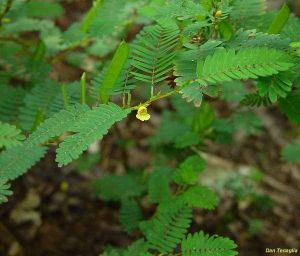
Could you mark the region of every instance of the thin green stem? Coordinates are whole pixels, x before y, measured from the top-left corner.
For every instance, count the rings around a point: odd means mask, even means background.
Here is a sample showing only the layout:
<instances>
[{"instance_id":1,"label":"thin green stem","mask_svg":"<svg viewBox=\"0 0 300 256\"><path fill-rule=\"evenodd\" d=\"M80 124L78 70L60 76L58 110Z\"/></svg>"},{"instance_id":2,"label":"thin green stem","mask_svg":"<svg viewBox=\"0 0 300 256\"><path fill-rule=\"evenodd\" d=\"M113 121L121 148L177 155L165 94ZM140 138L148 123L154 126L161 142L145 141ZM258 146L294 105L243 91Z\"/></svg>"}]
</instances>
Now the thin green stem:
<instances>
[{"instance_id":1,"label":"thin green stem","mask_svg":"<svg viewBox=\"0 0 300 256\"><path fill-rule=\"evenodd\" d=\"M128 92L127 95L127 106L130 107L131 103L131 99L132 97L130 92Z\"/></svg>"},{"instance_id":2,"label":"thin green stem","mask_svg":"<svg viewBox=\"0 0 300 256\"><path fill-rule=\"evenodd\" d=\"M84 72L81 77L80 83L81 87L81 103L84 104L86 103L86 73Z\"/></svg>"},{"instance_id":3,"label":"thin green stem","mask_svg":"<svg viewBox=\"0 0 300 256\"><path fill-rule=\"evenodd\" d=\"M173 91L163 94L158 93L157 95L152 97L148 100L145 102L138 105L134 106L129 109L134 110L140 109L138 108L141 106L146 106L151 104L151 103L160 99L168 97L174 94L180 92L177 90L173 90Z\"/></svg>"},{"instance_id":4,"label":"thin green stem","mask_svg":"<svg viewBox=\"0 0 300 256\"><path fill-rule=\"evenodd\" d=\"M126 106L126 93L123 93L122 96L122 105L124 109Z\"/></svg>"}]
</instances>

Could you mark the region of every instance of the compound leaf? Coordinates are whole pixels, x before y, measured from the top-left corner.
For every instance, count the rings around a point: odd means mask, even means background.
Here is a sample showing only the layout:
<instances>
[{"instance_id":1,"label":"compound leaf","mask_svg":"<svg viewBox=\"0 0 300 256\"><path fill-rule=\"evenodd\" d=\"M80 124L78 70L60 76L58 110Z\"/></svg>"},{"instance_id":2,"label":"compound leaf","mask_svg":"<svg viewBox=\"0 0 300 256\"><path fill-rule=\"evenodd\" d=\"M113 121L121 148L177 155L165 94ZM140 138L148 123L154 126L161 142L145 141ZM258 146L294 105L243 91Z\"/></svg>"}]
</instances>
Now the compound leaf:
<instances>
[{"instance_id":1,"label":"compound leaf","mask_svg":"<svg viewBox=\"0 0 300 256\"><path fill-rule=\"evenodd\" d=\"M73 160L78 158L83 151L87 149L89 145L96 141L101 139L108 131L108 130L112 125L126 117L130 111L129 110L121 109L118 105L111 103L107 105L102 104L96 107L91 110L86 112L70 130L76 134L74 134L66 137L57 150L57 154L56 159L60 167L69 163Z\"/></svg>"}]
</instances>

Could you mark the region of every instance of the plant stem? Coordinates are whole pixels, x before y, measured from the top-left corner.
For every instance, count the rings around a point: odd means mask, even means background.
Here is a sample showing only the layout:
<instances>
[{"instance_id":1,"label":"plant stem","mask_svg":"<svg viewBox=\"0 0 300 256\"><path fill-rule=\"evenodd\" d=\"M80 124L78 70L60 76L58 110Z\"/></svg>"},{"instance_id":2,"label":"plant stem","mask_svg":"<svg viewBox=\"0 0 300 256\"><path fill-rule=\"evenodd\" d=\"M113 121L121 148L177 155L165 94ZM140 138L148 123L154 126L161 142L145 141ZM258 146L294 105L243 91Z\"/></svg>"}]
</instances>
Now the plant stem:
<instances>
[{"instance_id":1,"label":"plant stem","mask_svg":"<svg viewBox=\"0 0 300 256\"><path fill-rule=\"evenodd\" d=\"M131 103L131 99L132 95L131 97L131 92L128 92L127 97L127 106L130 107Z\"/></svg>"},{"instance_id":2,"label":"plant stem","mask_svg":"<svg viewBox=\"0 0 300 256\"><path fill-rule=\"evenodd\" d=\"M152 97L148 100L145 102L138 105L134 106L129 109L134 110L140 109L138 108L141 106L146 106L151 104L151 103L160 99L168 97L174 94L180 92L177 90L173 90L173 91L163 94L158 93L156 96Z\"/></svg>"},{"instance_id":3,"label":"plant stem","mask_svg":"<svg viewBox=\"0 0 300 256\"><path fill-rule=\"evenodd\" d=\"M81 103L84 104L86 103L86 73L84 72L81 77L80 83L81 87Z\"/></svg>"}]
</instances>

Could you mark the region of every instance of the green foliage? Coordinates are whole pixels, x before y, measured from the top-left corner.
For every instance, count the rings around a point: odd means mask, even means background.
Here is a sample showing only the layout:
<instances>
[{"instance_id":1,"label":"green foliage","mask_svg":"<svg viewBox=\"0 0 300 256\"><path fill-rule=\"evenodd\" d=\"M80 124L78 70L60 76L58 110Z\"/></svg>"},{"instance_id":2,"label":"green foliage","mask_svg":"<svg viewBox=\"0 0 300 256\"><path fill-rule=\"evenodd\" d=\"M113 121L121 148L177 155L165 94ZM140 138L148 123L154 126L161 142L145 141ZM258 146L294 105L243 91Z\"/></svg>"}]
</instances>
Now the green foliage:
<instances>
[{"instance_id":1,"label":"green foliage","mask_svg":"<svg viewBox=\"0 0 300 256\"><path fill-rule=\"evenodd\" d=\"M93 187L93 194L96 196L101 198L106 201L117 201L126 198L130 198L139 196L144 192L144 187L135 176L129 175L118 176L114 175L107 175L102 178L94 182Z\"/></svg>"},{"instance_id":2,"label":"green foliage","mask_svg":"<svg viewBox=\"0 0 300 256\"><path fill-rule=\"evenodd\" d=\"M112 90L115 86L121 74L123 68L127 60L129 53L129 48L126 42L122 41L119 46L115 53L106 73L103 79L102 85L100 87L100 97L103 103L107 103L109 99L109 94L108 92Z\"/></svg>"},{"instance_id":3,"label":"green foliage","mask_svg":"<svg viewBox=\"0 0 300 256\"><path fill-rule=\"evenodd\" d=\"M276 34L280 33L283 28L286 24L289 18L290 14L290 10L286 3L284 4L280 11L279 11L277 15L270 26L268 30L268 33L271 34Z\"/></svg>"},{"instance_id":4,"label":"green foliage","mask_svg":"<svg viewBox=\"0 0 300 256\"><path fill-rule=\"evenodd\" d=\"M207 235L201 231L192 235L190 233L182 242L182 256L207 256L211 255L220 256L233 256L239 254L236 250L237 245L231 240L227 238L216 236L217 235L211 236Z\"/></svg>"},{"instance_id":5,"label":"green foliage","mask_svg":"<svg viewBox=\"0 0 300 256\"><path fill-rule=\"evenodd\" d=\"M244 98L246 94L246 90L244 84L238 81L233 81L231 82L227 82L222 85L221 94L221 98L227 101L228 102L239 102Z\"/></svg>"},{"instance_id":6,"label":"green foliage","mask_svg":"<svg viewBox=\"0 0 300 256\"><path fill-rule=\"evenodd\" d=\"M233 120L222 118L215 120L212 126L214 130L216 139L217 142L223 144L227 144L232 142L232 138L235 131L235 128L232 122L232 121Z\"/></svg>"},{"instance_id":7,"label":"green foliage","mask_svg":"<svg viewBox=\"0 0 300 256\"><path fill-rule=\"evenodd\" d=\"M236 32L234 36L230 42L228 42L228 47L238 49L242 48L255 47L268 47L278 49L283 49L288 48L290 40L290 39L278 34L269 34L261 32L257 32L255 29L251 30L245 30L241 29Z\"/></svg>"},{"instance_id":8,"label":"green foliage","mask_svg":"<svg viewBox=\"0 0 300 256\"><path fill-rule=\"evenodd\" d=\"M0 97L0 120L4 122L11 122L15 123L16 122L19 111L25 92L22 88L18 88L6 86L0 84L0 88L1 92Z\"/></svg>"},{"instance_id":9,"label":"green foliage","mask_svg":"<svg viewBox=\"0 0 300 256\"><path fill-rule=\"evenodd\" d=\"M0 150L2 147L6 147L6 148L18 145L22 144L19 142L25 139L25 136L21 134L21 130L17 129L15 126L9 125L10 124L0 122Z\"/></svg>"},{"instance_id":10,"label":"green foliage","mask_svg":"<svg viewBox=\"0 0 300 256\"><path fill-rule=\"evenodd\" d=\"M27 4L24 11L25 11L27 16L32 17L40 18L47 17L52 17L54 18L59 16L63 13L63 9L61 5L57 3L53 2L39 1L32 1Z\"/></svg>"},{"instance_id":11,"label":"green foliage","mask_svg":"<svg viewBox=\"0 0 300 256\"><path fill-rule=\"evenodd\" d=\"M245 136L258 135L263 123L250 108L254 106L267 106L278 102L282 112L294 123L300 123L299 74L299 36L300 22L285 6L278 12L267 12L265 0L96 0L86 14L82 13L82 20L64 27L64 6L57 1L41 1L7 0L0 3L0 149L0 203L6 201L11 192L8 183L30 169L46 154L47 146L56 147L56 160L60 168L79 158L85 150L91 150L70 167L81 171L92 168L102 160L107 161L107 154L103 152L92 153L91 144L100 141L113 125L126 118L130 112L148 109L151 115L150 126L144 126L131 118L114 129L109 142L127 152L127 148L135 144L125 130L135 126L138 135L143 134L144 127L156 127L155 135L138 145L146 148L145 142L150 142L152 157L142 165L144 170L131 170L131 163L127 162L118 170L101 171L100 178L93 183L92 189L96 197L120 206L119 221L125 232L142 231L145 241L140 232L133 233L138 240L125 249L108 248L103 255L124 256L145 256L163 254L199 255L232 256L237 254L235 243L226 238L205 235L202 231L186 237L194 208L209 210L216 209L219 200L213 189L200 184L199 174L204 171L205 161L201 157L213 143L230 143L236 132L242 131ZM231 190L238 200L247 198L260 209L265 210L271 207L270 198L255 193L255 186L263 177L255 172L249 184L244 182L243 177L234 177L224 181L223 185ZM283 158L293 163L299 163L297 156L300 147L297 142L285 147L282 152ZM156 212L148 219L144 221L142 211L146 209ZM161 105L154 105L156 100L172 96L171 102L163 101ZM84 74L79 78L73 70ZM227 101L218 102L217 98Z\"/></svg>"},{"instance_id":12,"label":"green foliage","mask_svg":"<svg viewBox=\"0 0 300 256\"><path fill-rule=\"evenodd\" d=\"M287 161L291 163L299 164L300 162L300 156L299 158L300 150L300 142L296 142L296 143L286 145L283 149L282 152L282 157Z\"/></svg>"},{"instance_id":13,"label":"green foliage","mask_svg":"<svg viewBox=\"0 0 300 256\"><path fill-rule=\"evenodd\" d=\"M249 222L249 230L250 234L255 235L257 235L261 233L263 229L264 224L262 220L258 219L250 219Z\"/></svg>"},{"instance_id":14,"label":"green foliage","mask_svg":"<svg viewBox=\"0 0 300 256\"><path fill-rule=\"evenodd\" d=\"M31 92L26 95L24 99L24 106L21 107L20 112L19 118L21 125L24 130L34 130L38 124L42 122L43 120L51 115L50 107L53 103L56 96L59 92L59 87L53 82L49 82L45 84L40 84L34 87Z\"/></svg>"},{"instance_id":15,"label":"green foliage","mask_svg":"<svg viewBox=\"0 0 300 256\"><path fill-rule=\"evenodd\" d=\"M80 27L81 31L86 32L88 31L90 27L97 17L98 13L100 10L102 6L102 0L95 0L97 1L93 1L93 5L92 6L85 16L81 23Z\"/></svg>"},{"instance_id":16,"label":"green foliage","mask_svg":"<svg viewBox=\"0 0 300 256\"><path fill-rule=\"evenodd\" d=\"M241 105L248 106L252 106L252 107L256 106L259 107L263 105L263 106L267 106L271 104L271 102L269 98L267 97L262 97L257 93L252 93L245 95L245 96L241 101Z\"/></svg>"},{"instance_id":17,"label":"green foliage","mask_svg":"<svg viewBox=\"0 0 300 256\"><path fill-rule=\"evenodd\" d=\"M300 41L300 36L298 32L300 28L300 20L291 15L288 22L284 28L283 28L282 32L283 36L285 36L289 38L293 41Z\"/></svg>"},{"instance_id":18,"label":"green foliage","mask_svg":"<svg viewBox=\"0 0 300 256\"><path fill-rule=\"evenodd\" d=\"M121 202L120 217L119 217L121 225L126 232L130 233L135 230L139 227L139 224L142 219L142 215L141 210L138 204L135 199L129 198L124 198Z\"/></svg>"},{"instance_id":19,"label":"green foliage","mask_svg":"<svg viewBox=\"0 0 300 256\"><path fill-rule=\"evenodd\" d=\"M205 186L193 186L188 189L183 195L183 197L187 204L192 207L196 207L205 209L209 210L213 210L216 206L218 204L219 200L215 193Z\"/></svg>"},{"instance_id":20,"label":"green foliage","mask_svg":"<svg viewBox=\"0 0 300 256\"><path fill-rule=\"evenodd\" d=\"M71 106L65 110L64 109L59 112L55 114L50 118L46 120L38 126L36 130L31 134L26 141L27 144L32 145L38 145L43 143L70 130L74 125L86 112L90 110L88 106L84 105L78 104Z\"/></svg>"},{"instance_id":21,"label":"green foliage","mask_svg":"<svg viewBox=\"0 0 300 256\"><path fill-rule=\"evenodd\" d=\"M175 145L176 148L183 148L189 146L196 145L200 142L200 138L196 132L194 132L191 126L192 121L184 118L179 118L175 115L169 112L164 112L162 116L162 123L155 136L151 139L152 145L169 145L167 144Z\"/></svg>"},{"instance_id":22,"label":"green foliage","mask_svg":"<svg viewBox=\"0 0 300 256\"><path fill-rule=\"evenodd\" d=\"M190 0L163 1L161 0L152 0L150 4L140 9L139 13L145 16L162 23L168 20L174 19L181 20L193 20L198 17L202 17L208 14L201 5L195 3L194 1Z\"/></svg>"},{"instance_id":23,"label":"green foliage","mask_svg":"<svg viewBox=\"0 0 300 256\"><path fill-rule=\"evenodd\" d=\"M294 74L290 71L286 71L288 72L281 72L277 75L275 75L269 78L263 78L259 79L256 85L258 92L261 97L268 97L269 99L272 103L276 102L279 98L285 98L292 89L293 83L293 78Z\"/></svg>"},{"instance_id":24,"label":"green foliage","mask_svg":"<svg viewBox=\"0 0 300 256\"><path fill-rule=\"evenodd\" d=\"M24 144L25 145L16 146L8 149L0 154L0 167L1 165L0 173L0 177L4 177L6 179L12 180L18 177L23 174L34 165L45 155L47 148L43 146L34 146L34 147Z\"/></svg>"},{"instance_id":25,"label":"green foliage","mask_svg":"<svg viewBox=\"0 0 300 256\"><path fill-rule=\"evenodd\" d=\"M182 95L183 95L182 97L188 101L186 102L193 102L196 107L202 106L201 105L202 103L204 90L201 89L203 88L199 88L199 86L192 84L191 85L186 87L181 90Z\"/></svg>"},{"instance_id":26,"label":"green foliage","mask_svg":"<svg viewBox=\"0 0 300 256\"><path fill-rule=\"evenodd\" d=\"M143 239L139 239L130 245L127 249L127 250L122 253L122 256L142 256L153 255L147 252L149 246L148 245Z\"/></svg>"},{"instance_id":27,"label":"green foliage","mask_svg":"<svg viewBox=\"0 0 300 256\"><path fill-rule=\"evenodd\" d=\"M251 28L264 13L265 15L266 5L266 1L264 0L234 0L233 3L232 7L232 11L230 13L230 17L237 26L241 26L244 28Z\"/></svg>"},{"instance_id":28,"label":"green foliage","mask_svg":"<svg viewBox=\"0 0 300 256\"><path fill-rule=\"evenodd\" d=\"M261 128L262 124L262 120L257 117L253 112L248 111L246 112L242 112L238 113L233 116L233 124L235 128L236 129L240 129L246 133L248 135L254 135L258 134Z\"/></svg>"},{"instance_id":29,"label":"green foliage","mask_svg":"<svg viewBox=\"0 0 300 256\"><path fill-rule=\"evenodd\" d=\"M193 120L193 130L199 134L203 135L202 136L208 133L210 133L211 127L212 124L215 119L215 114L214 110L210 104L206 103L203 103L200 108L195 114Z\"/></svg>"},{"instance_id":30,"label":"green foliage","mask_svg":"<svg viewBox=\"0 0 300 256\"><path fill-rule=\"evenodd\" d=\"M131 47L132 54L132 58L131 65L137 69L131 72L134 75L135 79L142 81L153 86L165 80L169 77L168 73L173 69L173 63L176 53L175 49L177 45L179 31L176 25L170 26L163 26L158 25L154 26L147 26L144 30L140 32L135 41Z\"/></svg>"},{"instance_id":31,"label":"green foliage","mask_svg":"<svg viewBox=\"0 0 300 256\"><path fill-rule=\"evenodd\" d=\"M6 180L2 178L0 178L0 204L4 203L8 201L8 197L12 195L13 194L11 190L10 189L10 184L7 183L7 180Z\"/></svg>"},{"instance_id":32,"label":"green foliage","mask_svg":"<svg viewBox=\"0 0 300 256\"><path fill-rule=\"evenodd\" d=\"M196 155L194 156L190 156L183 161L179 166L174 173L173 176L174 181L178 184L183 185L187 184L192 185L190 184L195 184L198 180L199 173L200 173L204 170L205 164L204 160L200 157Z\"/></svg>"},{"instance_id":33,"label":"green foliage","mask_svg":"<svg viewBox=\"0 0 300 256\"><path fill-rule=\"evenodd\" d=\"M233 80L237 80L262 77L266 77L271 75L276 74L280 71L286 71L294 65L289 57L282 51L266 48L251 48L243 49L237 52L233 49L216 51L214 55L208 57L203 61L198 62L197 73L199 83L204 85L230 81Z\"/></svg>"},{"instance_id":34,"label":"green foliage","mask_svg":"<svg viewBox=\"0 0 300 256\"><path fill-rule=\"evenodd\" d=\"M98 37L102 38L112 36L119 36L123 34L125 29L128 24L128 20L130 20L137 8L142 4L144 0L112 0L108 1L106 0L102 0L102 4L96 5L95 12L97 13L96 17L91 19L87 27L89 27L88 31L87 31L90 36ZM85 17L85 19L90 19L90 17ZM91 14L92 18L95 14ZM115 15L110 15L113 13ZM86 20L83 21L86 22Z\"/></svg>"},{"instance_id":35,"label":"green foliage","mask_svg":"<svg viewBox=\"0 0 300 256\"><path fill-rule=\"evenodd\" d=\"M300 123L300 90L298 89L291 93L285 98L280 99L279 103L280 109L289 119L292 122L298 124Z\"/></svg>"},{"instance_id":36,"label":"green foliage","mask_svg":"<svg viewBox=\"0 0 300 256\"><path fill-rule=\"evenodd\" d=\"M134 68L134 67L130 65L130 60L128 60L120 75L118 80L112 90L108 90L107 93L110 95L108 96L115 95L122 93L128 93L136 87L136 81L131 73L131 72ZM100 72L93 78L92 82L91 97L98 100L99 98L99 94L100 88L103 83L104 79L104 77L107 71L107 67L104 67L101 72Z\"/></svg>"},{"instance_id":37,"label":"green foliage","mask_svg":"<svg viewBox=\"0 0 300 256\"><path fill-rule=\"evenodd\" d=\"M149 201L153 203L163 202L166 201L170 200L171 196L170 186L171 178L172 178L171 173L172 170L168 168L164 168L166 169L157 170L150 174L148 185Z\"/></svg>"},{"instance_id":38,"label":"green foliage","mask_svg":"<svg viewBox=\"0 0 300 256\"><path fill-rule=\"evenodd\" d=\"M129 112L128 110L123 110L118 106L112 103L106 105L100 105L85 113L82 117L70 130L76 134L74 134L66 137L57 150L56 160L59 166L65 165L69 163L74 159L77 159L82 152L87 149L89 145L96 141L101 139L107 133L109 128L115 123L121 120L127 116Z\"/></svg>"},{"instance_id":39,"label":"green foliage","mask_svg":"<svg viewBox=\"0 0 300 256\"><path fill-rule=\"evenodd\" d=\"M146 224L145 235L149 244L150 248L157 250L162 253L168 253L172 252L175 247L179 244L184 237L190 224L191 220L191 209L184 204L180 199L175 201L170 201L160 205L157 214L153 220Z\"/></svg>"}]
</instances>

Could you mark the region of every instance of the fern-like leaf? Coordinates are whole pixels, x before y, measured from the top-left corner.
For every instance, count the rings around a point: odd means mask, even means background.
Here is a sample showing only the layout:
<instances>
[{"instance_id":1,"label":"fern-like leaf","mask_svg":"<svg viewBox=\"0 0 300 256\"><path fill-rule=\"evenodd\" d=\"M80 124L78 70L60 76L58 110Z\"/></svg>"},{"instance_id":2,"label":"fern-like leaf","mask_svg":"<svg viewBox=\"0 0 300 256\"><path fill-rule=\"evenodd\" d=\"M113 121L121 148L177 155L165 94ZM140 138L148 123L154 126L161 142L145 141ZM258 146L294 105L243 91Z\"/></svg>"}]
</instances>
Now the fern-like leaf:
<instances>
[{"instance_id":1,"label":"fern-like leaf","mask_svg":"<svg viewBox=\"0 0 300 256\"><path fill-rule=\"evenodd\" d=\"M126 198L130 198L140 196L145 190L143 185L139 181L136 176L130 175L124 175L120 176L114 175L109 174L100 179L99 179L94 182L92 187L94 196L99 197L106 201L118 201L123 200Z\"/></svg>"},{"instance_id":2,"label":"fern-like leaf","mask_svg":"<svg viewBox=\"0 0 300 256\"><path fill-rule=\"evenodd\" d=\"M239 29L241 30L237 31L234 37L228 44L229 47L237 49L241 48L256 47L266 47L278 49L284 49L289 47L290 39L276 34L277 35L272 34L272 35L266 33L258 32L255 29L251 30L247 30Z\"/></svg>"},{"instance_id":3,"label":"fern-like leaf","mask_svg":"<svg viewBox=\"0 0 300 256\"><path fill-rule=\"evenodd\" d=\"M22 145L13 147L8 149L0 154L0 176L5 178L11 180L15 179L26 172L29 169L45 155L47 148L42 146L36 146L32 147L24 144Z\"/></svg>"},{"instance_id":4,"label":"fern-like leaf","mask_svg":"<svg viewBox=\"0 0 300 256\"><path fill-rule=\"evenodd\" d=\"M131 63L136 69L132 73L136 79L144 82L153 86L169 77L168 73L173 69L173 63L176 53L175 49L177 45L179 31L177 26L163 26L158 25L154 26L149 26L147 27L137 35L137 38L131 47L132 51L132 58Z\"/></svg>"},{"instance_id":5,"label":"fern-like leaf","mask_svg":"<svg viewBox=\"0 0 300 256\"><path fill-rule=\"evenodd\" d=\"M192 235L190 234L182 241L181 248L182 252L182 256L212 256L210 255L217 256L234 256L238 254L236 250L237 245L233 241L228 238L216 236L217 235L211 236L203 233L203 231L201 231Z\"/></svg>"},{"instance_id":6,"label":"fern-like leaf","mask_svg":"<svg viewBox=\"0 0 300 256\"><path fill-rule=\"evenodd\" d=\"M0 150L2 147L6 147L6 148L18 145L20 145L21 141L25 139L25 136L21 134L21 130L17 129L15 126L0 122Z\"/></svg>"},{"instance_id":7,"label":"fern-like leaf","mask_svg":"<svg viewBox=\"0 0 300 256\"><path fill-rule=\"evenodd\" d=\"M190 207L197 207L210 210L214 209L217 205L219 201L219 200L216 194L206 186L202 186L198 185L200 186L194 186L188 189L183 195L184 199Z\"/></svg>"},{"instance_id":8,"label":"fern-like leaf","mask_svg":"<svg viewBox=\"0 0 300 256\"><path fill-rule=\"evenodd\" d=\"M144 256L151 255L153 254L148 254L147 252L149 245L143 240L145 239L139 239L130 245L127 249L127 250L122 253L122 256Z\"/></svg>"},{"instance_id":9,"label":"fern-like leaf","mask_svg":"<svg viewBox=\"0 0 300 256\"><path fill-rule=\"evenodd\" d=\"M135 199L129 198L124 198L121 203L120 216L120 222L123 228L126 232L130 233L139 227L139 223L142 219L142 215L141 210L138 204Z\"/></svg>"},{"instance_id":10,"label":"fern-like leaf","mask_svg":"<svg viewBox=\"0 0 300 256\"><path fill-rule=\"evenodd\" d=\"M259 48L251 48L243 49L237 52L233 49L227 50L220 50L215 52L214 55L208 57L203 61L198 62L197 71L199 83L203 85L219 83L227 81L246 79L252 78L256 79L259 77L265 77L277 74L281 71L286 71L294 65L288 55L282 51L263 47Z\"/></svg>"},{"instance_id":11,"label":"fern-like leaf","mask_svg":"<svg viewBox=\"0 0 300 256\"><path fill-rule=\"evenodd\" d=\"M295 41L300 41L300 33L299 35L300 27L300 20L294 16L291 15L288 22L284 28L282 32L282 35L286 37L291 39L291 41L297 42Z\"/></svg>"},{"instance_id":12,"label":"fern-like leaf","mask_svg":"<svg viewBox=\"0 0 300 256\"><path fill-rule=\"evenodd\" d=\"M178 184L183 185L187 185L187 184L191 185L196 183L198 179L199 173L200 173L204 170L205 164L204 160L200 157L196 155L194 156L190 156L183 161L174 173L173 176L174 181Z\"/></svg>"},{"instance_id":13,"label":"fern-like leaf","mask_svg":"<svg viewBox=\"0 0 300 256\"><path fill-rule=\"evenodd\" d=\"M263 106L267 106L271 104L272 104L269 98L267 97L262 97L257 93L252 93L245 95L245 97L240 102L242 106L250 106L255 107L253 106L259 107L263 105Z\"/></svg>"},{"instance_id":14,"label":"fern-like leaf","mask_svg":"<svg viewBox=\"0 0 300 256\"><path fill-rule=\"evenodd\" d=\"M84 105L77 104L72 106L65 110L62 110L40 124L34 132L30 135L26 141L27 144L32 145L37 145L42 143L62 134L70 129L81 116L89 110L90 110L88 106Z\"/></svg>"},{"instance_id":15,"label":"fern-like leaf","mask_svg":"<svg viewBox=\"0 0 300 256\"><path fill-rule=\"evenodd\" d=\"M166 201L170 200L171 196L170 186L171 178L171 174L172 170L167 168L159 170L157 170L150 174L148 186L149 197L149 201L153 203L163 202Z\"/></svg>"},{"instance_id":16,"label":"fern-like leaf","mask_svg":"<svg viewBox=\"0 0 300 256\"><path fill-rule=\"evenodd\" d=\"M175 247L179 244L184 237L190 224L192 216L191 210L183 201L179 200L175 200L162 204L161 204L159 208L155 218L148 223L150 225L146 228L145 233L146 236L151 248L155 249L162 253L168 253L172 252Z\"/></svg>"},{"instance_id":17,"label":"fern-like leaf","mask_svg":"<svg viewBox=\"0 0 300 256\"><path fill-rule=\"evenodd\" d=\"M259 16L260 18L264 13L265 15L266 7L266 1L264 0L234 0L233 3L232 10L230 14L230 17L234 23L238 26L242 26L245 28L250 28L255 26L259 20Z\"/></svg>"},{"instance_id":18,"label":"fern-like leaf","mask_svg":"<svg viewBox=\"0 0 300 256\"><path fill-rule=\"evenodd\" d=\"M111 103L107 105L101 105L85 113L82 117L70 130L76 134L66 137L57 150L56 160L60 167L69 163L73 160L78 158L82 152L86 150L90 144L96 141L101 139L107 133L109 128L115 123L121 120L127 116L130 111L122 109L115 104Z\"/></svg>"},{"instance_id":19,"label":"fern-like leaf","mask_svg":"<svg viewBox=\"0 0 300 256\"><path fill-rule=\"evenodd\" d=\"M50 82L45 84L39 84L32 89L31 93L28 93L24 99L24 106L20 109L20 113L19 118L23 129L28 130L34 129L36 126L46 118L49 117L48 110L49 112L49 108L57 94L60 94L59 88L55 83Z\"/></svg>"},{"instance_id":20,"label":"fern-like leaf","mask_svg":"<svg viewBox=\"0 0 300 256\"><path fill-rule=\"evenodd\" d=\"M8 201L7 197L13 194L11 190L10 189L10 184L7 183L7 180L0 177L0 204L4 203Z\"/></svg>"},{"instance_id":21,"label":"fern-like leaf","mask_svg":"<svg viewBox=\"0 0 300 256\"><path fill-rule=\"evenodd\" d=\"M0 85L1 94L0 95L0 120L4 122L15 122L17 118L19 111L20 108L22 104L25 93L25 91L21 88L2 85Z\"/></svg>"},{"instance_id":22,"label":"fern-like leaf","mask_svg":"<svg viewBox=\"0 0 300 256\"><path fill-rule=\"evenodd\" d=\"M280 98L285 98L290 91L292 90L293 82L293 73L289 71L285 72L281 72L277 75L275 75L269 78L263 78L259 79L256 85L258 92L261 97L267 96L273 104L275 102Z\"/></svg>"},{"instance_id":23,"label":"fern-like leaf","mask_svg":"<svg viewBox=\"0 0 300 256\"><path fill-rule=\"evenodd\" d=\"M134 69L134 67L130 65L130 64L129 60L125 65L125 66L113 90L108 91L109 96L110 95L115 95L123 93L127 93L134 89L136 86L136 81L131 73ZM95 99L99 100L99 92L100 88L103 83L104 79L104 77L107 71L107 67L103 68L101 72L99 72L92 80L91 85L91 97Z\"/></svg>"}]
</instances>

